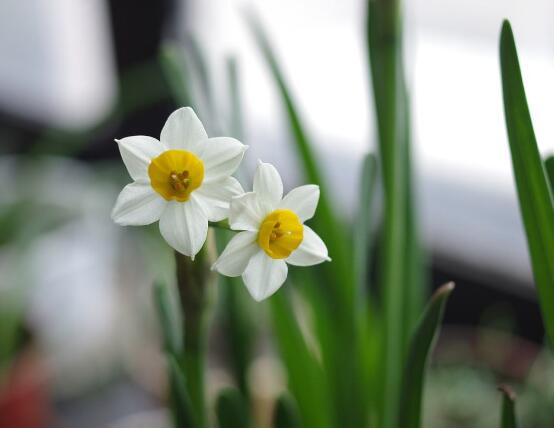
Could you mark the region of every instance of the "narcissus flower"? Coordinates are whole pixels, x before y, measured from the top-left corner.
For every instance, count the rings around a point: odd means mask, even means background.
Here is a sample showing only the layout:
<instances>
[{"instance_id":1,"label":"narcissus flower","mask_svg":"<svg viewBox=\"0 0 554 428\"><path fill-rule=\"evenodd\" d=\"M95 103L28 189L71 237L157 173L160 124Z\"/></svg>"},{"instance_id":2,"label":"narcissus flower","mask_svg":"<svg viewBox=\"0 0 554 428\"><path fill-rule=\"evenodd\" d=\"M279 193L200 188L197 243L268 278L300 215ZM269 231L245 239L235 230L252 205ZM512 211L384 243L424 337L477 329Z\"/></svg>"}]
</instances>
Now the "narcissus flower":
<instances>
[{"instance_id":1,"label":"narcissus flower","mask_svg":"<svg viewBox=\"0 0 554 428\"><path fill-rule=\"evenodd\" d=\"M244 193L239 183L232 175L240 164L247 146L232 138L223 137L209 138L202 124L192 109L187 107L177 110L170 115L161 132L160 140L145 136L132 136L117 140L122 158L131 177L134 181L123 189L118 198L112 213L113 220L120 225L146 225L159 221L160 232L169 245L181 253L193 257L202 247L207 237L208 221L220 221L228 217L230 198Z\"/></svg>"},{"instance_id":2,"label":"narcissus flower","mask_svg":"<svg viewBox=\"0 0 554 428\"><path fill-rule=\"evenodd\" d=\"M326 246L319 236L303 222L313 217L319 198L319 187L315 185L306 185L293 189L283 199L283 185L280 175L271 164L260 162L254 178L253 191L232 199L229 217L230 227L235 230L242 230L229 243L212 268L222 274L233 277L242 275L243 280L253 299L260 301L270 296L277 291L286 279L288 271L287 263L298 266L309 266L330 260Z\"/></svg>"}]
</instances>

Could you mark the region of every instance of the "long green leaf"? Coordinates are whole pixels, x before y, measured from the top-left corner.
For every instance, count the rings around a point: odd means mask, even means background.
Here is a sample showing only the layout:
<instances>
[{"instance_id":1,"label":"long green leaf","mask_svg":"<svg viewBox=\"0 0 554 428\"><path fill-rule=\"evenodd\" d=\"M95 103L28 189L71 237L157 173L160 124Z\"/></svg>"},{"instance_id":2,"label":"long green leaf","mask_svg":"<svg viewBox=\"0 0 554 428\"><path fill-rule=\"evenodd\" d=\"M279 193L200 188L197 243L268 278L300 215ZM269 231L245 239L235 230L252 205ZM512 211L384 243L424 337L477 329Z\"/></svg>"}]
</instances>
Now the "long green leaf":
<instances>
[{"instance_id":1,"label":"long green leaf","mask_svg":"<svg viewBox=\"0 0 554 428\"><path fill-rule=\"evenodd\" d=\"M183 350L183 333L181 316L172 303L171 294L166 283L159 280L154 285L154 299L157 309L160 321L165 351L174 355L180 355Z\"/></svg>"},{"instance_id":2,"label":"long green leaf","mask_svg":"<svg viewBox=\"0 0 554 428\"><path fill-rule=\"evenodd\" d=\"M303 427L329 428L333 426L331 408L328 385L323 372L319 363L311 352L306 343L294 314L293 308L286 292L282 290L271 297L270 301L274 330L282 360L287 370L289 389L297 401Z\"/></svg>"},{"instance_id":3,"label":"long green leaf","mask_svg":"<svg viewBox=\"0 0 554 428\"><path fill-rule=\"evenodd\" d=\"M400 403L398 424L398 428L419 428L421 424L421 408L424 380L429 357L434 345L442 319L446 302L454 287L454 283L447 283L437 290L433 296L422 318L413 334L404 371Z\"/></svg>"},{"instance_id":4,"label":"long green leaf","mask_svg":"<svg viewBox=\"0 0 554 428\"><path fill-rule=\"evenodd\" d=\"M244 398L239 391L233 388L229 388L220 392L216 404L216 413L220 428L246 428L250 425L248 409Z\"/></svg>"},{"instance_id":5,"label":"long green leaf","mask_svg":"<svg viewBox=\"0 0 554 428\"><path fill-rule=\"evenodd\" d=\"M367 154L364 159L362 166L362 170L360 182L359 203L354 229L354 263L357 281L357 285L359 296L367 297L368 267L370 263L369 257L371 217L371 204L373 199L375 187L376 165L376 157L372 154ZM366 299L358 299L362 302Z\"/></svg>"},{"instance_id":6,"label":"long green leaf","mask_svg":"<svg viewBox=\"0 0 554 428\"><path fill-rule=\"evenodd\" d=\"M381 281L380 288L383 294L384 334L384 345L382 353L383 377L382 375L381 427L388 428L396 426L403 360L403 356L407 342L411 310L409 297L412 278L408 278L408 268L414 265L406 258L412 254L408 240L411 208L409 204L409 181L407 165L409 158L408 142L409 132L407 100L401 57L400 11L400 0L368 0L367 39L379 139L379 154L384 193L384 200Z\"/></svg>"},{"instance_id":7,"label":"long green leaf","mask_svg":"<svg viewBox=\"0 0 554 428\"><path fill-rule=\"evenodd\" d=\"M547 174L548 182L550 186L550 190L553 195L554 193L554 156L550 156L544 161L545 169Z\"/></svg>"},{"instance_id":8,"label":"long green leaf","mask_svg":"<svg viewBox=\"0 0 554 428\"><path fill-rule=\"evenodd\" d=\"M511 27L508 21L503 22L500 41L500 54L506 123L512 157L514 175L519 198L520 209L525 227L533 271L546 331L551 346L554 346L554 208L552 195L537 145L523 83L514 39Z\"/></svg>"},{"instance_id":9,"label":"long green leaf","mask_svg":"<svg viewBox=\"0 0 554 428\"><path fill-rule=\"evenodd\" d=\"M187 106L194 105L194 102L191 88L189 82L189 67L183 55L182 56L176 46L167 43L160 51L160 62L165 76L174 99L175 103L181 106Z\"/></svg>"},{"instance_id":10,"label":"long green leaf","mask_svg":"<svg viewBox=\"0 0 554 428\"><path fill-rule=\"evenodd\" d=\"M515 400L516 396L512 389L506 385L502 385L498 388L502 393L503 397L502 402L501 417L501 421L500 428L517 428L518 426L516 417L515 412Z\"/></svg>"}]
</instances>

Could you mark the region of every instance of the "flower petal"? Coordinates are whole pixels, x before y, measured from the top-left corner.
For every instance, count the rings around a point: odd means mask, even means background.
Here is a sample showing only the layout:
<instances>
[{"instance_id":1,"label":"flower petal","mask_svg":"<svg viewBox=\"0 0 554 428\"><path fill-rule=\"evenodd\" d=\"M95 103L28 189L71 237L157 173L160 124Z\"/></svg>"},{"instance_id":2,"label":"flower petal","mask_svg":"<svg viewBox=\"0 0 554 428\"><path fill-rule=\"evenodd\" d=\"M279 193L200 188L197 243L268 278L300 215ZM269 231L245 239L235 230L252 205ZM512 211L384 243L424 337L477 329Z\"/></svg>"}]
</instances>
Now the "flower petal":
<instances>
[{"instance_id":1,"label":"flower petal","mask_svg":"<svg viewBox=\"0 0 554 428\"><path fill-rule=\"evenodd\" d=\"M201 157L204 163L205 173L204 181L210 182L222 179L234 173L238 167L248 147L237 140L233 138L223 137L209 138L204 145Z\"/></svg>"},{"instance_id":2,"label":"flower petal","mask_svg":"<svg viewBox=\"0 0 554 428\"><path fill-rule=\"evenodd\" d=\"M328 255L328 251L326 246L319 236L308 226L304 225L303 235L303 239L300 245L285 261L296 266L309 266L321 263L322 262L331 260Z\"/></svg>"},{"instance_id":3,"label":"flower petal","mask_svg":"<svg viewBox=\"0 0 554 428\"><path fill-rule=\"evenodd\" d=\"M161 132L160 139L163 145L170 149L185 150L193 152L199 156L202 154L203 146L208 138L208 136L201 122L191 107L184 107L173 112L168 118Z\"/></svg>"},{"instance_id":4,"label":"flower petal","mask_svg":"<svg viewBox=\"0 0 554 428\"><path fill-rule=\"evenodd\" d=\"M280 175L274 166L268 163L264 163L260 161L254 177L253 187L253 191L259 195L260 200L263 204L267 205L269 210L274 210L279 202L280 202L283 195L283 184Z\"/></svg>"},{"instance_id":5,"label":"flower petal","mask_svg":"<svg viewBox=\"0 0 554 428\"><path fill-rule=\"evenodd\" d=\"M257 232L259 228L260 224L268 213L267 209L259 203L259 199L257 194L253 192L248 192L231 200L229 214L229 219L230 227L235 230L245 230Z\"/></svg>"},{"instance_id":6,"label":"flower petal","mask_svg":"<svg viewBox=\"0 0 554 428\"><path fill-rule=\"evenodd\" d=\"M319 186L315 185L303 185L292 190L287 194L279 204L279 208L286 208L291 210L296 213L301 220L305 221L313 217L317 206L320 194Z\"/></svg>"},{"instance_id":7,"label":"flower petal","mask_svg":"<svg viewBox=\"0 0 554 428\"><path fill-rule=\"evenodd\" d=\"M123 225L147 225L159 220L167 202L157 194L152 188L149 183L143 182L136 182L125 186L119 195L111 214L112 219L118 224Z\"/></svg>"},{"instance_id":8,"label":"flower petal","mask_svg":"<svg viewBox=\"0 0 554 428\"><path fill-rule=\"evenodd\" d=\"M259 248L256 243L257 233L245 231L237 234L233 237L215 263L213 264L212 269L224 275L234 277L241 275L245 270L251 258L258 252Z\"/></svg>"},{"instance_id":9,"label":"flower petal","mask_svg":"<svg viewBox=\"0 0 554 428\"><path fill-rule=\"evenodd\" d=\"M273 294L279 289L286 279L288 271L288 267L283 259L273 259L267 255L261 248L251 259L242 276L246 286L252 297L257 301L264 300Z\"/></svg>"},{"instance_id":10,"label":"flower petal","mask_svg":"<svg viewBox=\"0 0 554 428\"><path fill-rule=\"evenodd\" d=\"M207 237L208 225L208 221L205 214L192 194L190 198L187 202L180 202L172 201L168 203L160 219L160 232L169 245L182 254L193 257L200 251Z\"/></svg>"},{"instance_id":11,"label":"flower petal","mask_svg":"<svg viewBox=\"0 0 554 428\"><path fill-rule=\"evenodd\" d=\"M119 140L115 140L118 144L122 159L130 175L135 180L148 179L148 167L152 159L160 154L164 151L164 147L157 139L146 136L130 136Z\"/></svg>"},{"instance_id":12,"label":"flower petal","mask_svg":"<svg viewBox=\"0 0 554 428\"><path fill-rule=\"evenodd\" d=\"M228 217L231 199L244 193L241 184L233 177L226 177L228 178L215 182L202 184L201 187L194 192L196 199L200 204L206 214L209 221L220 221Z\"/></svg>"}]
</instances>

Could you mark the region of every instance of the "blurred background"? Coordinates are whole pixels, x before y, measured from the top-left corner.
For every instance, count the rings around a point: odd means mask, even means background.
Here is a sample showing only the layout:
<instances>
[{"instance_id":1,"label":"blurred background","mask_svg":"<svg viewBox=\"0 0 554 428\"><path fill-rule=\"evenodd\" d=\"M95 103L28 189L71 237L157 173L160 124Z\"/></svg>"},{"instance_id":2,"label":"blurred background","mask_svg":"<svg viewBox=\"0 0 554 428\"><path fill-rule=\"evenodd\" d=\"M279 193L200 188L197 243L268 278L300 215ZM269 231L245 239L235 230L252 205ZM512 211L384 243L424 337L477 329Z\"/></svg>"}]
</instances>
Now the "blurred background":
<instances>
[{"instance_id":1,"label":"blurred background","mask_svg":"<svg viewBox=\"0 0 554 428\"><path fill-rule=\"evenodd\" d=\"M251 146L244 170L251 171L257 158L276 164L288 190L301 180L275 88L244 25L244 10L255 9L263 20L312 135L336 204L348 220L357 207L357 183L362 156L374 148L376 134L364 42L365 2L360 0L274 0L254 1L226 0L26 0L3 0L0 4L0 292L0 427L167 427L165 370L151 297L152 279L171 269L171 253L153 228L120 228L111 223L109 214L120 188L128 181L113 138L142 134L157 137L169 113L175 109L170 83L160 63L160 49L177 51L190 60L187 67L199 115L213 136L229 132L230 107L227 68L231 57L237 66L245 127L242 140ZM438 349L436 368L429 382L428 425L440 427L444 417L459 421L460 426L487 426L486 409L495 396L494 372L519 380L530 379L529 402L554 399L554 391L533 371L553 370L539 356L544 333L535 295L513 180L503 114L498 58L498 37L501 20L509 17L516 32L529 101L541 152L554 151L554 123L551 118L554 95L554 3L547 0L491 0L485 3L474 0L405 0L405 52L413 115L414 155L419 213L433 287L453 279L459 286L446 311L446 331ZM262 336L251 376L261 401L283 387L278 366ZM226 351L215 328L209 380L212 390L228 381L220 355ZM479 406L464 406L467 413L452 416L443 389L459 392L459 397L483 396ZM490 354L490 346L505 349L502 360Z\"/></svg>"}]
</instances>

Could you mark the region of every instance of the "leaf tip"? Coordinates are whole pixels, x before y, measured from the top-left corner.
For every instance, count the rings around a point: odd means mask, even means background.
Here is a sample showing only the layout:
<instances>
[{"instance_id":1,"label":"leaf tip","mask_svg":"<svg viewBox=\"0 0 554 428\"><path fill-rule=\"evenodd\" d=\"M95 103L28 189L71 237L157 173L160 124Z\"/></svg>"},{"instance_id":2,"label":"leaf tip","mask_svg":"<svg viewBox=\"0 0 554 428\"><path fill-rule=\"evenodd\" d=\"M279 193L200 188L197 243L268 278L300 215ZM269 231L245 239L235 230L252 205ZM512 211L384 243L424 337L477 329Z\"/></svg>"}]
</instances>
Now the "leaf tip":
<instances>
[{"instance_id":1,"label":"leaf tip","mask_svg":"<svg viewBox=\"0 0 554 428\"><path fill-rule=\"evenodd\" d=\"M516 397L516 393L514 391L512 387L506 384L500 384L502 385L498 385L497 389L507 398L511 401L515 401Z\"/></svg>"},{"instance_id":2,"label":"leaf tip","mask_svg":"<svg viewBox=\"0 0 554 428\"><path fill-rule=\"evenodd\" d=\"M436 298L446 297L451 294L451 293L455 288L455 283L452 281L449 282L444 284L437 289L434 294L432 299L438 299Z\"/></svg>"}]
</instances>

